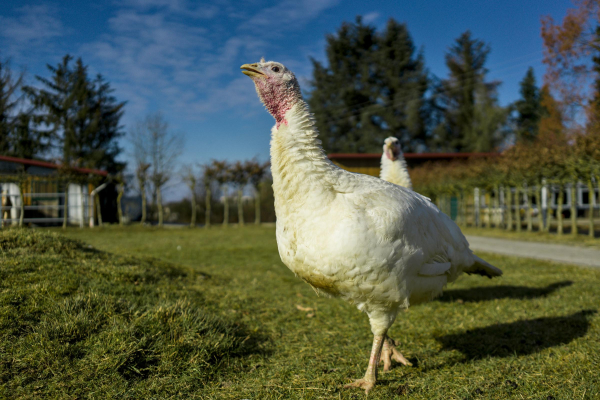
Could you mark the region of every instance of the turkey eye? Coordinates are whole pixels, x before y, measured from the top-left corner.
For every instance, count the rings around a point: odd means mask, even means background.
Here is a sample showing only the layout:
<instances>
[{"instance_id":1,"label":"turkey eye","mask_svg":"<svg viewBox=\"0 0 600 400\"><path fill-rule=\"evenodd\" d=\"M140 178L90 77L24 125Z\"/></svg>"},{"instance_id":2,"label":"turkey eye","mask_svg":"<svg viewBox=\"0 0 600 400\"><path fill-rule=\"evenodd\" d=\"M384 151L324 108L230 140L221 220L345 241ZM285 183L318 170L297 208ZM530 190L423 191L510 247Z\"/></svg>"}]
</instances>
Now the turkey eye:
<instances>
[{"instance_id":1,"label":"turkey eye","mask_svg":"<svg viewBox=\"0 0 600 400\"><path fill-rule=\"evenodd\" d=\"M273 68L272 66L272 71L276 73L278 73L280 71L279 67L275 66Z\"/></svg>"}]
</instances>

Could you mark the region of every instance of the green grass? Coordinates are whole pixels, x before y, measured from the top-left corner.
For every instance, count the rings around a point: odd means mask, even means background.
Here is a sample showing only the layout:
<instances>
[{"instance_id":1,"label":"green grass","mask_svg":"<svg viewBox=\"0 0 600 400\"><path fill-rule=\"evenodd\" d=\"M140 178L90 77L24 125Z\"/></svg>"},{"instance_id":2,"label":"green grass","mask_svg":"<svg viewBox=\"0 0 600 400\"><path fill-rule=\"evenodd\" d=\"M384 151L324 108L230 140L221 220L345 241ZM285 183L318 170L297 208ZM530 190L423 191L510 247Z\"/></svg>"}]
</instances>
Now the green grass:
<instances>
[{"instance_id":1,"label":"green grass","mask_svg":"<svg viewBox=\"0 0 600 400\"><path fill-rule=\"evenodd\" d=\"M201 293L206 277L192 269L157 260L112 255L54 234L28 231L10 230L0 234L0 398L38 398L46 396L58 398L135 398L166 397L176 393L192 394L226 370L231 358L239 358L258 350L256 337L234 321L211 312Z\"/></svg>"},{"instance_id":2,"label":"green grass","mask_svg":"<svg viewBox=\"0 0 600 400\"><path fill-rule=\"evenodd\" d=\"M280 262L272 228L159 229L111 228L90 230L68 229L64 235L82 240L86 245L38 234L1 233L1 343L0 397L109 398L294 399L363 399L365 393L342 386L364 374L372 341L367 316L340 300L317 297L310 287L297 278ZM369 399L583 399L600 397L600 270L483 254L485 258L504 270L505 275L495 281L467 275L449 288L441 299L401 312L389 334L401 343L400 350L416 365L411 368L399 366L382 375ZM298 310L297 306L313 308L314 312ZM198 353L203 361L192 365ZM41 250L44 245L58 250Z\"/></svg>"},{"instance_id":3,"label":"green grass","mask_svg":"<svg viewBox=\"0 0 600 400\"><path fill-rule=\"evenodd\" d=\"M465 235L474 235L514 240L525 241L543 242L548 243L570 245L584 247L590 247L600 249L600 238L590 238L589 236L580 234L576 235L567 234L559 235L555 233L539 232L527 232L524 228L521 232L511 231L507 231L504 229L498 229L494 228L490 229L485 228L461 227L461 229Z\"/></svg>"}]
</instances>

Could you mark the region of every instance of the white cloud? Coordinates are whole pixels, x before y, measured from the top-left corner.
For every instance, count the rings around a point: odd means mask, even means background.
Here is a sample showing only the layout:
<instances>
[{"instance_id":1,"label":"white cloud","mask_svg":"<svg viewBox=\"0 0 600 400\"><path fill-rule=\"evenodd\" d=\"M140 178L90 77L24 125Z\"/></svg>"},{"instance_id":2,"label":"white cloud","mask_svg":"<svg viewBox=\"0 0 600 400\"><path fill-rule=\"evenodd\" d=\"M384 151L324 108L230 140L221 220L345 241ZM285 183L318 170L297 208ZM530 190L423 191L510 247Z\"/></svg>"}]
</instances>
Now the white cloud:
<instances>
[{"instance_id":1,"label":"white cloud","mask_svg":"<svg viewBox=\"0 0 600 400\"><path fill-rule=\"evenodd\" d=\"M128 6L141 11L153 11L155 10L166 9L170 12L185 15L191 18L206 19L215 17L218 13L219 9L216 5L196 2L183 0L123 0L125 1L116 2L114 3L123 6Z\"/></svg>"},{"instance_id":2,"label":"white cloud","mask_svg":"<svg viewBox=\"0 0 600 400\"><path fill-rule=\"evenodd\" d=\"M256 32L256 29L269 28L267 31L258 31L268 35L272 30L297 28L315 17L325 10L334 6L340 1L338 0L284 0L274 6L261 10L246 22L239 27L243 30L249 29Z\"/></svg>"},{"instance_id":3,"label":"white cloud","mask_svg":"<svg viewBox=\"0 0 600 400\"><path fill-rule=\"evenodd\" d=\"M7 47L14 53L18 53L32 50L46 45L52 40L65 34L66 30L57 15L57 10L49 5L37 5L33 6L25 6L15 9L17 16L13 17L0 16L0 36Z\"/></svg>"},{"instance_id":4,"label":"white cloud","mask_svg":"<svg viewBox=\"0 0 600 400\"><path fill-rule=\"evenodd\" d=\"M340 0L284 0L276 5L258 9L241 23L237 18L242 18L237 3L224 1L217 10L184 0L124 0L108 22L109 31L95 42L82 46L83 58L108 77L121 97L128 100L128 118L136 118L158 106L174 118L203 119L218 111L229 111L242 116L262 112L259 103L247 101L255 96L253 84L238 71L239 63L257 61L260 56L274 56L273 40L285 30L300 28L328 8L333 6ZM306 52L299 48L298 56L304 59L288 58L279 60L296 69L300 78L306 75L310 66ZM216 20L205 19L216 15L220 17ZM203 15L199 9L205 9Z\"/></svg>"},{"instance_id":5,"label":"white cloud","mask_svg":"<svg viewBox=\"0 0 600 400\"><path fill-rule=\"evenodd\" d=\"M379 13L374 11L375 12L371 12L363 16L363 22L366 24L370 24L377 20L380 16L380 14Z\"/></svg>"}]
</instances>

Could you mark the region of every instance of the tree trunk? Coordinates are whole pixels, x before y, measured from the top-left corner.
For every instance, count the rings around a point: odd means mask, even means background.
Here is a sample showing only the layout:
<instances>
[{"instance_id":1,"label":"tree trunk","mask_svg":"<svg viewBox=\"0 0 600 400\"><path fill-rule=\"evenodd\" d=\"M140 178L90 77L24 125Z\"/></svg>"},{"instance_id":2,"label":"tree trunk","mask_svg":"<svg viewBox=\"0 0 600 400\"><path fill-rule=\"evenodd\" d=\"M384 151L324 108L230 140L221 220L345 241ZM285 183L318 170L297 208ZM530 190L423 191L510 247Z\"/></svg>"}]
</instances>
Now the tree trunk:
<instances>
[{"instance_id":1,"label":"tree trunk","mask_svg":"<svg viewBox=\"0 0 600 400\"><path fill-rule=\"evenodd\" d=\"M157 186L156 191L156 199L158 211L158 226L161 227L163 226L163 216L164 218L163 211L162 197L161 188Z\"/></svg>"},{"instance_id":2,"label":"tree trunk","mask_svg":"<svg viewBox=\"0 0 600 400\"><path fill-rule=\"evenodd\" d=\"M142 200L142 214L140 224L143 225L145 224L147 216L147 200L145 190L145 185L142 183L140 183L140 189Z\"/></svg>"},{"instance_id":3,"label":"tree trunk","mask_svg":"<svg viewBox=\"0 0 600 400\"><path fill-rule=\"evenodd\" d=\"M590 178L588 181L589 194L588 196L589 202L588 200L589 206L589 232L588 234L590 238L594 238L595 236L594 216L595 200L595 192L592 180Z\"/></svg>"},{"instance_id":4,"label":"tree trunk","mask_svg":"<svg viewBox=\"0 0 600 400\"><path fill-rule=\"evenodd\" d=\"M520 232L522 228L521 223L521 198L522 188L519 186L515 188L515 210L516 228L516 232Z\"/></svg>"},{"instance_id":5,"label":"tree trunk","mask_svg":"<svg viewBox=\"0 0 600 400\"><path fill-rule=\"evenodd\" d=\"M557 234L562 236L563 232L563 223L562 210L564 199L564 193L562 184L559 184L558 187L559 188L557 204L557 223L558 225L557 230Z\"/></svg>"},{"instance_id":6,"label":"tree trunk","mask_svg":"<svg viewBox=\"0 0 600 400\"><path fill-rule=\"evenodd\" d=\"M67 228L68 220L68 193L69 183L67 182L66 184L64 201L63 214L63 222L62 229L66 229Z\"/></svg>"},{"instance_id":7,"label":"tree trunk","mask_svg":"<svg viewBox=\"0 0 600 400\"><path fill-rule=\"evenodd\" d=\"M257 186L256 191L254 202L255 202L255 224L260 226L261 222L261 203L260 188L261 187Z\"/></svg>"},{"instance_id":8,"label":"tree trunk","mask_svg":"<svg viewBox=\"0 0 600 400\"><path fill-rule=\"evenodd\" d=\"M528 233L533 231L533 227L532 212L530 190L529 184L524 190L525 197L526 201L526 213L527 229Z\"/></svg>"},{"instance_id":9,"label":"tree trunk","mask_svg":"<svg viewBox=\"0 0 600 400\"><path fill-rule=\"evenodd\" d=\"M224 227L228 226L229 214L229 207L228 198L227 193L228 195L228 190L227 185L223 185L224 205L224 214L223 225Z\"/></svg>"},{"instance_id":10,"label":"tree trunk","mask_svg":"<svg viewBox=\"0 0 600 400\"><path fill-rule=\"evenodd\" d=\"M546 200L547 204L546 213L546 217L545 232L549 233L551 228L552 220L553 216L552 214L553 210L552 205L553 195L552 186L546 183Z\"/></svg>"},{"instance_id":11,"label":"tree trunk","mask_svg":"<svg viewBox=\"0 0 600 400\"><path fill-rule=\"evenodd\" d=\"M241 227L245 226L244 225L243 206L242 198L242 194L243 194L241 189L238 189L238 197L237 201L238 211L238 225Z\"/></svg>"},{"instance_id":12,"label":"tree trunk","mask_svg":"<svg viewBox=\"0 0 600 400\"><path fill-rule=\"evenodd\" d=\"M538 184L535 191L536 201L538 212L538 232L543 232L544 230L543 216L542 203L542 188L541 184Z\"/></svg>"},{"instance_id":13,"label":"tree trunk","mask_svg":"<svg viewBox=\"0 0 600 400\"><path fill-rule=\"evenodd\" d=\"M121 200L123 196L124 191L123 189L119 189L118 195L117 198L118 213L119 225L122 226L123 226L123 214Z\"/></svg>"},{"instance_id":14,"label":"tree trunk","mask_svg":"<svg viewBox=\"0 0 600 400\"><path fill-rule=\"evenodd\" d=\"M205 211L205 228L210 228L211 224L211 190L209 186L206 187L205 206L206 210Z\"/></svg>"},{"instance_id":15,"label":"tree trunk","mask_svg":"<svg viewBox=\"0 0 600 400\"><path fill-rule=\"evenodd\" d=\"M575 178L571 186L571 235L578 235L577 216L577 181Z\"/></svg>"},{"instance_id":16,"label":"tree trunk","mask_svg":"<svg viewBox=\"0 0 600 400\"><path fill-rule=\"evenodd\" d=\"M194 193L192 191L191 204L192 209L191 212L191 219L190 226L191 228L195 228L196 226L196 216L197 210L196 197Z\"/></svg>"},{"instance_id":17,"label":"tree trunk","mask_svg":"<svg viewBox=\"0 0 600 400\"><path fill-rule=\"evenodd\" d=\"M100 198L98 193L97 192L95 196L96 200L96 205L98 217L98 226L101 227L103 226L102 216L101 209Z\"/></svg>"}]
</instances>

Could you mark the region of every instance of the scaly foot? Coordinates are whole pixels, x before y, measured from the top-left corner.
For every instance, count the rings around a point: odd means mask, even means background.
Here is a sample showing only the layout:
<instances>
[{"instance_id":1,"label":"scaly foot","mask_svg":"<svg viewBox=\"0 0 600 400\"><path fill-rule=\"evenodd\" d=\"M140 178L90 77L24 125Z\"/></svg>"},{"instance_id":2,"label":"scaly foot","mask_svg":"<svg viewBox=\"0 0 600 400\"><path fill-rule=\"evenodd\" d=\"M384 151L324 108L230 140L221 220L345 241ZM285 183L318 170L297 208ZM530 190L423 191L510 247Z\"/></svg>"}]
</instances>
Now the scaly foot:
<instances>
[{"instance_id":1,"label":"scaly foot","mask_svg":"<svg viewBox=\"0 0 600 400\"><path fill-rule=\"evenodd\" d=\"M365 394L368 394L370 390L372 390L375 385L375 382L368 381L365 379L360 379L358 380L357 380L352 383L344 385L344 388L361 388L365 390Z\"/></svg>"},{"instance_id":2,"label":"scaly foot","mask_svg":"<svg viewBox=\"0 0 600 400\"><path fill-rule=\"evenodd\" d=\"M365 394L368 394L373 388L377 379L377 366L379 362L381 352L383 347L383 343L385 338L385 334L383 335L375 335L373 341L373 345L370 358L369 359L369 364L367 370L363 379L359 379L352 383L344 386L346 388L361 388L365 390Z\"/></svg>"},{"instance_id":3,"label":"scaly foot","mask_svg":"<svg viewBox=\"0 0 600 400\"><path fill-rule=\"evenodd\" d=\"M393 360L402 364L406 366L413 366L396 348L396 344L394 340L386 336L384 343L382 352L381 359L384 365L383 371L387 372L391 369L392 361Z\"/></svg>"}]
</instances>

